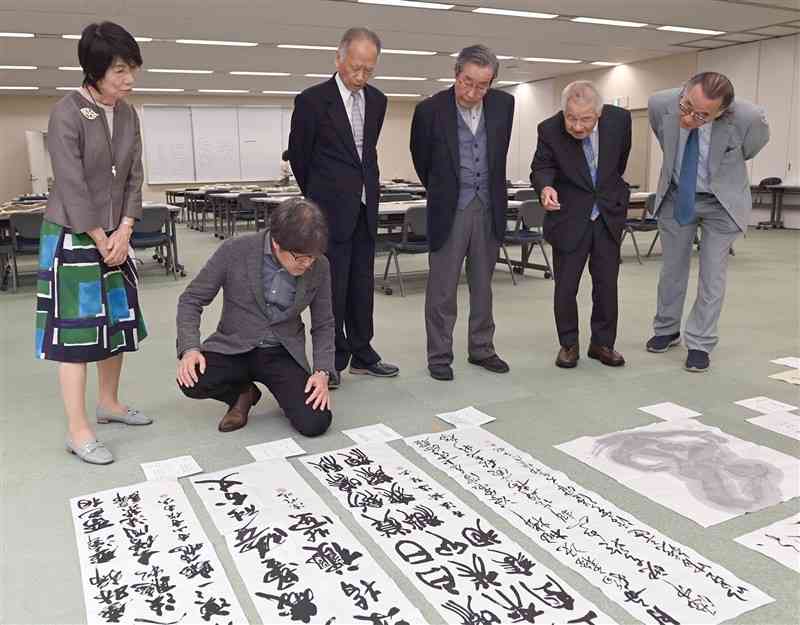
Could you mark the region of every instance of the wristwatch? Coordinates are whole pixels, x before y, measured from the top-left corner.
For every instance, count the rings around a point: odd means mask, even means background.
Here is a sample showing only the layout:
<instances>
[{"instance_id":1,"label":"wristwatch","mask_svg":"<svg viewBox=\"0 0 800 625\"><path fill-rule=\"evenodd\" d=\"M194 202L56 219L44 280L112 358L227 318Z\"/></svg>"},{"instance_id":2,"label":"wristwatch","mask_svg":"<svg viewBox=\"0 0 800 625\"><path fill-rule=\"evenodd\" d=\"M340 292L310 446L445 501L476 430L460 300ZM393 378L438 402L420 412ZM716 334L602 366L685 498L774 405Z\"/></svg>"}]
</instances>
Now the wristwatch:
<instances>
[{"instance_id":1,"label":"wristwatch","mask_svg":"<svg viewBox=\"0 0 800 625\"><path fill-rule=\"evenodd\" d=\"M328 378L330 378L330 372L326 370L316 370L315 369L314 374L320 373L323 374Z\"/></svg>"}]
</instances>

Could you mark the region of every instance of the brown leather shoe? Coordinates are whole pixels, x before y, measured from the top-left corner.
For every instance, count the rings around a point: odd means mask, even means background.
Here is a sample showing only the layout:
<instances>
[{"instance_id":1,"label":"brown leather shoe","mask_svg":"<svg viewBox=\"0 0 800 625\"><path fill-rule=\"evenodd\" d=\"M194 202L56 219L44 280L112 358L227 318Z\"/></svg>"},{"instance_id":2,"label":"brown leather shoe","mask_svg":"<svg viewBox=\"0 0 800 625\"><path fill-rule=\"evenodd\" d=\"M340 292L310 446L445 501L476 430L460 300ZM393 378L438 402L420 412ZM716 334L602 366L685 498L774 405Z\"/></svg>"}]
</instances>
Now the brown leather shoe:
<instances>
[{"instance_id":1,"label":"brown leather shoe","mask_svg":"<svg viewBox=\"0 0 800 625\"><path fill-rule=\"evenodd\" d=\"M236 402L223 417L218 426L219 432L231 432L239 429L247 425L249 412L252 407L257 404L261 397L261 393L257 387L251 382L249 387L240 394Z\"/></svg>"},{"instance_id":2,"label":"brown leather shoe","mask_svg":"<svg viewBox=\"0 0 800 625\"><path fill-rule=\"evenodd\" d=\"M579 359L579 347L577 343L576 344L568 347L562 346L559 351L555 363L559 368L572 368L576 367Z\"/></svg>"},{"instance_id":3,"label":"brown leather shoe","mask_svg":"<svg viewBox=\"0 0 800 625\"><path fill-rule=\"evenodd\" d=\"M624 357L620 353L609 347L593 344L591 343L587 354L589 358L597 359L604 365L615 367L623 366L625 363Z\"/></svg>"}]
</instances>

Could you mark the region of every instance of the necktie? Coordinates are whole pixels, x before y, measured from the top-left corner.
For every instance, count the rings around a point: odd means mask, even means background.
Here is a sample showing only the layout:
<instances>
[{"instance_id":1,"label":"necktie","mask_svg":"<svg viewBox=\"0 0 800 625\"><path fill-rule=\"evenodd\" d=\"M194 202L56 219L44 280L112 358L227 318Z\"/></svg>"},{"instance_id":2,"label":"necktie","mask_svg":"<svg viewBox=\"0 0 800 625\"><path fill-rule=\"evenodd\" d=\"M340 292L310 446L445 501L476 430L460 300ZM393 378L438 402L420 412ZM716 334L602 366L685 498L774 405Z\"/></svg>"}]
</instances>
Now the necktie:
<instances>
[{"instance_id":1,"label":"necktie","mask_svg":"<svg viewBox=\"0 0 800 625\"><path fill-rule=\"evenodd\" d=\"M362 153L363 147L363 129L364 123L363 114L361 110L361 104L359 95L356 93L351 93L351 122L354 140L359 157L363 159Z\"/></svg>"},{"instance_id":2,"label":"necktie","mask_svg":"<svg viewBox=\"0 0 800 625\"><path fill-rule=\"evenodd\" d=\"M674 210L674 217L679 224L686 225L693 221L695 214L695 200L699 154L699 145L698 130L695 128L690 131L685 146L680 170L677 203Z\"/></svg>"},{"instance_id":3,"label":"necktie","mask_svg":"<svg viewBox=\"0 0 800 625\"><path fill-rule=\"evenodd\" d=\"M590 172L593 185L596 185L597 171L597 165L591 140L591 136L583 138L582 145L585 156ZM592 221L596 220L599 215L599 210L596 204L592 206L591 217L590 217Z\"/></svg>"}]
</instances>

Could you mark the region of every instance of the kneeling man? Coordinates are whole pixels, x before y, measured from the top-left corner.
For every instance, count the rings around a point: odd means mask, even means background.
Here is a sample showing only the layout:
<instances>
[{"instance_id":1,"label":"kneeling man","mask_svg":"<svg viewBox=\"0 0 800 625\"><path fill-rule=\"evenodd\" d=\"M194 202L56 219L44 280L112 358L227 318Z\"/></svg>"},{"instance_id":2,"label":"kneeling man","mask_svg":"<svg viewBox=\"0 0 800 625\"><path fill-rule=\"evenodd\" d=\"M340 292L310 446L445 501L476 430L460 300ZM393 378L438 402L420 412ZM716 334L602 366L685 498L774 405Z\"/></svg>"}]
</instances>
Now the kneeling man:
<instances>
[{"instance_id":1,"label":"kneeling man","mask_svg":"<svg viewBox=\"0 0 800 625\"><path fill-rule=\"evenodd\" d=\"M262 394L253 382L263 383L274 396L294 428L307 437L325 433L331 422L328 379L334 368L334 319L332 311L329 264L324 255L329 233L324 216L314 203L303 198L289 198L271 213L269 230L226 240L180 296L177 315L178 384L185 395L195 399L213 398L225 403L230 408L218 425L221 432L230 432L246 425L249 411ZM200 323L203 308L213 301L221 287L223 291L222 315L215 332L201 344ZM314 370L310 369L305 350L305 327L300 315L306 307L310 307Z\"/></svg>"}]
</instances>

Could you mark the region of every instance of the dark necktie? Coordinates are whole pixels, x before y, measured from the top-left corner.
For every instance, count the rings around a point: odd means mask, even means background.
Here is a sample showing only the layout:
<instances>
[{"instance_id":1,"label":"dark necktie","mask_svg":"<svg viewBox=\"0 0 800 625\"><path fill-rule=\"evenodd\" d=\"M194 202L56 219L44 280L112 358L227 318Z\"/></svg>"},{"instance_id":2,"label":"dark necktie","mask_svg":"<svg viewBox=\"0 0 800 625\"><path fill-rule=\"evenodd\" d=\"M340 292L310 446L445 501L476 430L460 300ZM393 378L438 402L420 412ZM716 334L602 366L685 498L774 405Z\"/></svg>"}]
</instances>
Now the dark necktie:
<instances>
[{"instance_id":1,"label":"dark necktie","mask_svg":"<svg viewBox=\"0 0 800 625\"><path fill-rule=\"evenodd\" d=\"M685 145L679 178L677 203L675 207L674 217L679 224L686 225L693 221L695 214L695 201L699 152L699 143L698 130L695 128L690 131Z\"/></svg>"}]
</instances>

